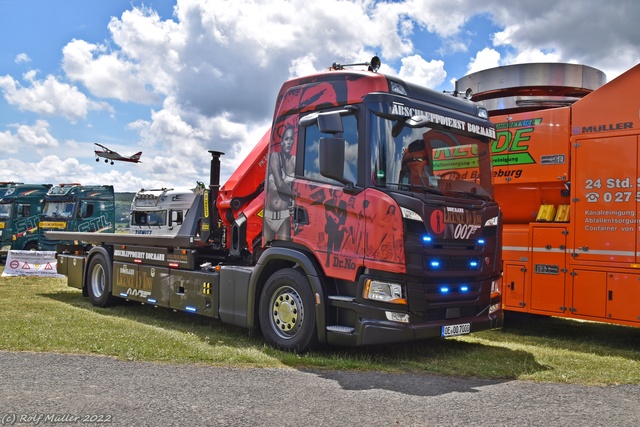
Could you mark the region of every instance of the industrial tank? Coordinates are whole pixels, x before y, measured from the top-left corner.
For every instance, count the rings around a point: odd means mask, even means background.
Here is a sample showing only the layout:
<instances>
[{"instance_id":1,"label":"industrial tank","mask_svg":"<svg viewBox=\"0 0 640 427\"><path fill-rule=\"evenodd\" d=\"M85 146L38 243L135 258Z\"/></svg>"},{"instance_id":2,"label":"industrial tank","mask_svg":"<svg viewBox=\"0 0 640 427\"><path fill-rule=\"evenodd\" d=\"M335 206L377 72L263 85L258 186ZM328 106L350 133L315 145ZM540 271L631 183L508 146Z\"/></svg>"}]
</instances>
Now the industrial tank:
<instances>
[{"instance_id":1,"label":"industrial tank","mask_svg":"<svg viewBox=\"0 0 640 427\"><path fill-rule=\"evenodd\" d=\"M491 115L504 114L565 106L569 105L593 91L606 83L606 75L600 70L584 65L564 63L528 63L497 67L473 73L465 76L458 80L455 85L457 92L464 93L467 89L471 89L471 99L483 105Z\"/></svg>"}]
</instances>

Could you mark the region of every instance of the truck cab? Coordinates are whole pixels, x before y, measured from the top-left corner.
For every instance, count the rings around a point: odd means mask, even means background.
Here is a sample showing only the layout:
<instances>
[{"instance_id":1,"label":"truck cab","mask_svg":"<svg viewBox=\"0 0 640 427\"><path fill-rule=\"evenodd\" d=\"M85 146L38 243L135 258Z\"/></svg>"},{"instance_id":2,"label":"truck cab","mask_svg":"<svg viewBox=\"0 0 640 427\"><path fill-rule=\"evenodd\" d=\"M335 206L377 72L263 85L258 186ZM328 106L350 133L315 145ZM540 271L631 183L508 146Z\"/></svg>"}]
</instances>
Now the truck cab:
<instances>
[{"instance_id":1,"label":"truck cab","mask_svg":"<svg viewBox=\"0 0 640 427\"><path fill-rule=\"evenodd\" d=\"M9 182L2 182L0 186L0 258L5 259L9 250L36 250L38 246L38 224L43 207L45 195L52 185L48 184L29 184Z\"/></svg>"},{"instance_id":2,"label":"truck cab","mask_svg":"<svg viewBox=\"0 0 640 427\"><path fill-rule=\"evenodd\" d=\"M178 233L188 211L191 207L195 198L196 193L201 190L199 186L194 188L180 188L142 189L136 193L131 205L130 224L130 234L161 234L170 235Z\"/></svg>"},{"instance_id":3,"label":"truck cab","mask_svg":"<svg viewBox=\"0 0 640 427\"><path fill-rule=\"evenodd\" d=\"M257 148L219 190L216 204L229 253L251 263L279 263L281 267L310 266L305 275L321 277L326 287L315 295L329 295L326 340L333 343L368 344L451 335L498 327L503 323L498 288L501 272L501 213L493 198L490 144L496 133L484 109L474 103L414 85L393 77L367 72L337 69L327 73L286 81L278 96L273 125L261 147ZM295 323L264 314L260 321L282 326L296 332ZM273 341L292 339L294 332L279 331ZM236 190L261 175L263 184ZM299 292L285 292L284 299L298 301ZM248 196L256 187L264 190L259 197ZM284 254L295 253L289 261L275 260Z\"/></svg>"},{"instance_id":4,"label":"truck cab","mask_svg":"<svg viewBox=\"0 0 640 427\"><path fill-rule=\"evenodd\" d=\"M63 241L49 239L46 235L46 231L70 231L108 233L115 233L115 197L113 186L107 185L82 185L77 183L60 184L49 189L45 196L43 210L39 224L39 250L55 251L56 245L66 243Z\"/></svg>"}]
</instances>

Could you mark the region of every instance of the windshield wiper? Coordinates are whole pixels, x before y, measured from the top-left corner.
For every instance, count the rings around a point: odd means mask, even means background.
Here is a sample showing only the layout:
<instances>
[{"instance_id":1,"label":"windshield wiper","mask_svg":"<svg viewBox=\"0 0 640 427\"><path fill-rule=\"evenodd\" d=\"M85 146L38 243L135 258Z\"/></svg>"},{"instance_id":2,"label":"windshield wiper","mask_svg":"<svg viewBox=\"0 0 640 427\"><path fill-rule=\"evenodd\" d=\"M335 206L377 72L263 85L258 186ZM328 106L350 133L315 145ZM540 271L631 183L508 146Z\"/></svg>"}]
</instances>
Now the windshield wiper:
<instances>
[{"instance_id":1,"label":"windshield wiper","mask_svg":"<svg viewBox=\"0 0 640 427\"><path fill-rule=\"evenodd\" d=\"M448 190L448 192L461 195L468 197L482 200L487 201L491 200L491 198L487 195L465 191L452 190Z\"/></svg>"},{"instance_id":2,"label":"windshield wiper","mask_svg":"<svg viewBox=\"0 0 640 427\"><path fill-rule=\"evenodd\" d=\"M416 192L420 191L433 194L443 195L443 192L440 190L432 187L428 187L409 184L391 184L387 183L387 185L393 185L397 186L399 190L409 191Z\"/></svg>"}]
</instances>

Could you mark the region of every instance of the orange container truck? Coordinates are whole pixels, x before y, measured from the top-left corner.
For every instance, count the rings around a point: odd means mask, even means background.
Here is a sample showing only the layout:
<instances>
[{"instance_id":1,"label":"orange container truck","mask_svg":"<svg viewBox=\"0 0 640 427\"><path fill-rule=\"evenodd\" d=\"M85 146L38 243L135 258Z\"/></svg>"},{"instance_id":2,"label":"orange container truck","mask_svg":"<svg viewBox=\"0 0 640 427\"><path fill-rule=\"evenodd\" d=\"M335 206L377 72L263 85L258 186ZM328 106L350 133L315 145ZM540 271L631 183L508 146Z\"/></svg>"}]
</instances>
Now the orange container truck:
<instances>
[{"instance_id":1,"label":"orange container truck","mask_svg":"<svg viewBox=\"0 0 640 427\"><path fill-rule=\"evenodd\" d=\"M456 92L471 88L471 99L484 105L496 127L497 135L492 145L493 177L496 197L503 213L503 308L507 310L633 326L640 326L640 154L640 64L606 84L604 74L593 68L572 64L523 64L492 69L468 75L456 82Z\"/></svg>"}]
</instances>

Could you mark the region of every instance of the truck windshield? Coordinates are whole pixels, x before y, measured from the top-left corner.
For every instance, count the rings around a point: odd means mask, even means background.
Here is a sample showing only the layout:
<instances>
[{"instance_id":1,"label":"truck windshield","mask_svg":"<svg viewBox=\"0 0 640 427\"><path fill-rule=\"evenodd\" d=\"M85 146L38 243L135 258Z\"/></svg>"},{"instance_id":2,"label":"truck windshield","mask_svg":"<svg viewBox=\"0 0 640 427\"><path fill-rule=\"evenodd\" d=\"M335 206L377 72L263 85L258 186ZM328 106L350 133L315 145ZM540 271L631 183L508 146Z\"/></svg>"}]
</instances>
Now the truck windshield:
<instances>
[{"instance_id":1,"label":"truck windshield","mask_svg":"<svg viewBox=\"0 0 640 427\"><path fill-rule=\"evenodd\" d=\"M46 202L43 210L42 217L51 218L59 218L68 219L72 218L73 211L74 207L74 202Z\"/></svg>"},{"instance_id":2,"label":"truck windshield","mask_svg":"<svg viewBox=\"0 0 640 427\"><path fill-rule=\"evenodd\" d=\"M10 203L0 203L0 219L3 220L7 220L11 218L11 210L12 204Z\"/></svg>"},{"instance_id":3,"label":"truck windshield","mask_svg":"<svg viewBox=\"0 0 640 427\"><path fill-rule=\"evenodd\" d=\"M166 211L134 211L132 214L131 225L136 226L162 226L166 225Z\"/></svg>"},{"instance_id":4,"label":"truck windshield","mask_svg":"<svg viewBox=\"0 0 640 427\"><path fill-rule=\"evenodd\" d=\"M373 181L377 187L418 192L441 193L448 196L459 197L476 197L489 200L492 196L491 170L487 144L470 136L450 130L438 129L427 127L410 127L405 125L405 117L380 117L372 112L371 131L372 143Z\"/></svg>"}]
</instances>

